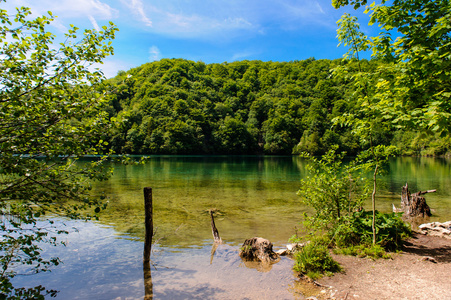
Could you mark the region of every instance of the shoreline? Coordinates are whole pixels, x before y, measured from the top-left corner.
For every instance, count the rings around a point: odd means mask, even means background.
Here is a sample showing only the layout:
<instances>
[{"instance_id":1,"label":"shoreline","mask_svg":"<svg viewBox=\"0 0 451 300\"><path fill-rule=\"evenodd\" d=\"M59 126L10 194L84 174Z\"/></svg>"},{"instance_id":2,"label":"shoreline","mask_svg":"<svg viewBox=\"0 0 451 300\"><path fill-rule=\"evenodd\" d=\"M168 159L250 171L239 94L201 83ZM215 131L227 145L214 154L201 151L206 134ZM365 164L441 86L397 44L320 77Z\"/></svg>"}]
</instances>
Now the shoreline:
<instances>
[{"instance_id":1,"label":"shoreline","mask_svg":"<svg viewBox=\"0 0 451 300\"><path fill-rule=\"evenodd\" d=\"M400 253L393 253L391 259L383 259L373 260L365 258L332 254L333 258L341 264L344 269L343 273L338 273L330 277L324 277L316 281L322 286L316 286L317 290L314 294L304 295L308 299L344 299L348 300L357 299L451 299L451 283L450 279L451 261L451 240L442 237L430 236L419 233L414 233L413 237L407 240Z\"/></svg>"}]
</instances>

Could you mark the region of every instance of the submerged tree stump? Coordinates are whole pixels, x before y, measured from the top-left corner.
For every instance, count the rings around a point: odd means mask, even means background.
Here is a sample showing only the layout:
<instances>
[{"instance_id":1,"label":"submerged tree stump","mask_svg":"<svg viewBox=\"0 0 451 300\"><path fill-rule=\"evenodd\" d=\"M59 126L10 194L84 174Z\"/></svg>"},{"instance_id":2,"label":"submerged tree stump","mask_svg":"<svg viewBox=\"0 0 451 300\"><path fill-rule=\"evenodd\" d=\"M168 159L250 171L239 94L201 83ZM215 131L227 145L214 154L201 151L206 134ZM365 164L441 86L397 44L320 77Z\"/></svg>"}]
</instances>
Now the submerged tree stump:
<instances>
[{"instance_id":1,"label":"submerged tree stump","mask_svg":"<svg viewBox=\"0 0 451 300\"><path fill-rule=\"evenodd\" d=\"M214 240L215 244L216 243L222 244L222 239L221 239L218 231L215 225L214 217L213 214L213 210L210 210L211 222L211 227Z\"/></svg>"},{"instance_id":2,"label":"submerged tree stump","mask_svg":"<svg viewBox=\"0 0 451 300\"><path fill-rule=\"evenodd\" d=\"M211 208L209 211L211 218L211 226L214 242L212 246L210 262L211 265L213 263L213 259L216 251L219 245L222 244L222 240L220 237L219 232L216 227L214 219L213 211Z\"/></svg>"},{"instance_id":3,"label":"submerged tree stump","mask_svg":"<svg viewBox=\"0 0 451 300\"><path fill-rule=\"evenodd\" d=\"M430 208L427 204L425 198L421 196L427 193L436 192L436 190L420 191L414 194L410 194L407 183L402 187L401 204L401 211L403 211L405 216L410 217L414 217L421 216L423 217L432 215Z\"/></svg>"},{"instance_id":4,"label":"submerged tree stump","mask_svg":"<svg viewBox=\"0 0 451 300\"><path fill-rule=\"evenodd\" d=\"M263 238L257 237L245 240L240 250L239 254L242 259L250 261L260 261L266 263L276 262L279 258L279 255L273 251L273 247L272 243L268 240Z\"/></svg>"}]
</instances>

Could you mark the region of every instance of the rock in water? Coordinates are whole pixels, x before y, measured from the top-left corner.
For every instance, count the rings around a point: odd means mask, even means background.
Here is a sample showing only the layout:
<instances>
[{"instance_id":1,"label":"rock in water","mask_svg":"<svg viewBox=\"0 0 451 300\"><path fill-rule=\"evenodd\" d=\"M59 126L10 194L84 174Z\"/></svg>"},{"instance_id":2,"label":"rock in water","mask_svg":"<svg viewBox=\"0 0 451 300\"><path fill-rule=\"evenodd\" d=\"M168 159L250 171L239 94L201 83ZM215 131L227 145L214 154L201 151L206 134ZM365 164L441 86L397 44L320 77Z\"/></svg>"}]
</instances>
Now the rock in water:
<instances>
[{"instance_id":1,"label":"rock in water","mask_svg":"<svg viewBox=\"0 0 451 300\"><path fill-rule=\"evenodd\" d=\"M279 259L279 255L273 251L273 247L272 243L268 240L263 238L257 237L245 240L240 250L239 254L241 258L245 260L266 262L268 263L277 261Z\"/></svg>"}]
</instances>

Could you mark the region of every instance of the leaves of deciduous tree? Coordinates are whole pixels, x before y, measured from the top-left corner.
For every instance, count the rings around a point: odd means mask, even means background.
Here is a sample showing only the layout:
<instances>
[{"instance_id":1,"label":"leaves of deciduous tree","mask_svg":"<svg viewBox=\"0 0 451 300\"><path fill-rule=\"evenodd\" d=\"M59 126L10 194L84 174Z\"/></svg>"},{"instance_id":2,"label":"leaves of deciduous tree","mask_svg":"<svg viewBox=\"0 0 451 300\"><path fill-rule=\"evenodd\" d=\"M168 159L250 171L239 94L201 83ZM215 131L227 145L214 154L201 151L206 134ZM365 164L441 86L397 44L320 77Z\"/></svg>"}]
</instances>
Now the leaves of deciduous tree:
<instances>
[{"instance_id":1,"label":"leaves of deciduous tree","mask_svg":"<svg viewBox=\"0 0 451 300\"><path fill-rule=\"evenodd\" d=\"M31 273L43 272L60 262L57 258L46 260L41 257L38 242L57 244L55 237L49 235L49 231L39 225L38 218L50 213L55 213L73 217L93 217L104 207L98 199L91 198L89 194L91 180L102 180L108 177L108 171L101 166L105 158L84 163L82 167L76 167L74 161L86 155L100 155L105 149L104 135L109 125L104 108L105 101L101 85L103 78L102 71L94 69L94 64L101 63L103 58L113 53L111 42L117 29L113 24L102 27L102 31L85 30L80 39L77 27L71 26L62 43L55 44L56 36L46 28L55 19L51 12L33 19L29 8L21 7L12 15L7 11L0 8L0 206L2 238L0 245L1 280L0 284L2 296L18 299L34 299L47 293L54 295L55 291L47 291L41 286L29 289L17 288L12 285L10 279L17 275L17 266L23 264L28 265ZM82 210L93 206L85 215Z\"/></svg>"}]
</instances>

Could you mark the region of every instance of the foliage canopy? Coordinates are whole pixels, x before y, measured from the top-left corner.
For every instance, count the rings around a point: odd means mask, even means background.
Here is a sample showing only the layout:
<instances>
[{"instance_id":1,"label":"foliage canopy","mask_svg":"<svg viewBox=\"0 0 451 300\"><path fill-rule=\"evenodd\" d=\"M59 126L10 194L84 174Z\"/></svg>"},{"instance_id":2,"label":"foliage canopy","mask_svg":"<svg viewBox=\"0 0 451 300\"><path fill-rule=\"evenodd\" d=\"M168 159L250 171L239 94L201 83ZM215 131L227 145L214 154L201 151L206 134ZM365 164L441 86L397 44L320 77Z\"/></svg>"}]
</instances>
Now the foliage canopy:
<instances>
[{"instance_id":1,"label":"foliage canopy","mask_svg":"<svg viewBox=\"0 0 451 300\"><path fill-rule=\"evenodd\" d=\"M370 82L373 89L370 97L362 101L362 105L368 111L376 112L400 128L412 128L448 134L451 128L451 108L450 104L451 90L451 83L449 79L451 74L451 4L449 0L426 0L404 1L397 0L388 2L382 0L380 4L374 3L367 7L365 12L370 14L370 25L378 24L380 32L376 37L366 38L366 42L358 41L365 46L372 49L374 58L386 62L372 72L364 71L359 82L366 80ZM336 8L350 4L357 8L368 3L364 0L348 1L332 0L333 4Z\"/></svg>"},{"instance_id":2,"label":"foliage canopy","mask_svg":"<svg viewBox=\"0 0 451 300\"><path fill-rule=\"evenodd\" d=\"M23 264L28 265L31 273L43 272L60 262L56 257L46 260L41 257L38 242L57 244L56 238L49 235L49 230L39 225L38 218L49 213L81 218L83 209L95 206L85 217L94 217L103 207L99 199L90 198L90 180L102 180L108 177L108 170L102 167L103 159L88 162L81 167L76 167L73 162L84 155L100 155L105 148L104 135L109 121L103 108L105 101L100 85L104 76L98 69L92 70L94 63L100 63L104 57L113 53L111 42L117 29L112 22L101 31L85 30L80 39L77 27L71 26L62 43L55 43L55 35L46 29L55 18L52 13L32 19L29 8L21 7L14 14L0 9L0 181L0 205L2 238L0 242L0 259L1 267L0 278L1 294L11 298L34 298L46 293L54 295L54 291L46 291L42 286L28 289L14 287L11 282L12 278L18 275L18 269Z\"/></svg>"},{"instance_id":3,"label":"foliage canopy","mask_svg":"<svg viewBox=\"0 0 451 300\"><path fill-rule=\"evenodd\" d=\"M111 149L118 153L129 154L295 154L306 152L316 155L324 154L334 144L339 144L339 151L345 151L351 156L369 147L369 140L361 138L352 128L335 126L332 120L347 113L355 115L357 119L367 113L361 108L357 92L363 88L356 86L359 74L373 72L386 63L375 60L326 60L308 60L285 62L244 61L218 64L208 64L180 59L163 59L156 62L148 63L125 72L119 72L116 77L108 80L110 94L107 109L110 118L117 121L117 125L108 134L107 140ZM420 154L426 152L438 155L447 153L450 143L448 137L439 138L432 134L426 137L420 136L413 128L411 132L395 128L381 116L375 118L372 127L374 145L398 145L406 154ZM336 76L329 70L344 66L349 76ZM238 134L231 134L232 127Z\"/></svg>"}]
</instances>

